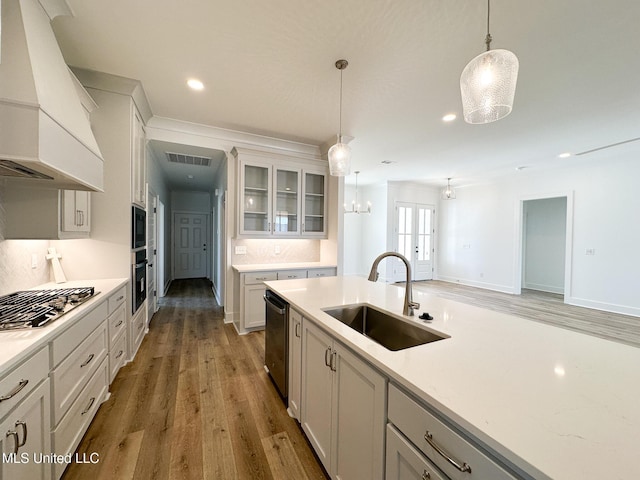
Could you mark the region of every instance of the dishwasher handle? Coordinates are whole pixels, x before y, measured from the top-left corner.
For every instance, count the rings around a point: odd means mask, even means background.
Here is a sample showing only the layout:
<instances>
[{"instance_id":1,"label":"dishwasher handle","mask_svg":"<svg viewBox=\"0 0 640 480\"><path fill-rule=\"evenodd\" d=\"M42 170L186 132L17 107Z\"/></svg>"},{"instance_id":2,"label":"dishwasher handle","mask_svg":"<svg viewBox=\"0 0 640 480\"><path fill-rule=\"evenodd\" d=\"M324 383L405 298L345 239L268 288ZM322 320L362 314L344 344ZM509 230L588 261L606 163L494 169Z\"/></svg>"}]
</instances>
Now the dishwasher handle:
<instances>
[{"instance_id":1,"label":"dishwasher handle","mask_svg":"<svg viewBox=\"0 0 640 480\"><path fill-rule=\"evenodd\" d=\"M280 315L284 315L286 312L286 307L280 304L279 302L277 303L276 304L277 300L267 295L263 295L263 298L266 304L267 308L269 308L273 310L279 314Z\"/></svg>"}]
</instances>

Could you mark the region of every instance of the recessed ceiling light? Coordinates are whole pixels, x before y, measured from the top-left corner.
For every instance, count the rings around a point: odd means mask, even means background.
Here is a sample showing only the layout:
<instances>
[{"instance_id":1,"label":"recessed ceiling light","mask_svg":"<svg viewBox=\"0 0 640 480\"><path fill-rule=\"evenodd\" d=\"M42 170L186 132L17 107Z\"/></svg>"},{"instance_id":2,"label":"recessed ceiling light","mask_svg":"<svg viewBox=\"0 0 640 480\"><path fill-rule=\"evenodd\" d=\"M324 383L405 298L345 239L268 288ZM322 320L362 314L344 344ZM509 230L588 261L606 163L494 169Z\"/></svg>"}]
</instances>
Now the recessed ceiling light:
<instances>
[{"instance_id":1,"label":"recessed ceiling light","mask_svg":"<svg viewBox=\"0 0 640 480\"><path fill-rule=\"evenodd\" d=\"M451 113L442 117L442 120L445 122L451 122L457 118L456 114Z\"/></svg>"},{"instance_id":2,"label":"recessed ceiling light","mask_svg":"<svg viewBox=\"0 0 640 480\"><path fill-rule=\"evenodd\" d=\"M187 175L188 180L189 179L193 179L195 177L192 175Z\"/></svg>"},{"instance_id":3,"label":"recessed ceiling light","mask_svg":"<svg viewBox=\"0 0 640 480\"><path fill-rule=\"evenodd\" d=\"M569 152L565 152L560 154L559 153L558 158L567 158L571 156L572 154Z\"/></svg>"},{"instance_id":4,"label":"recessed ceiling light","mask_svg":"<svg viewBox=\"0 0 640 480\"><path fill-rule=\"evenodd\" d=\"M515 168L517 171L521 171L525 169L530 168L528 166L524 165L520 166L518 166Z\"/></svg>"},{"instance_id":5,"label":"recessed ceiling light","mask_svg":"<svg viewBox=\"0 0 640 480\"><path fill-rule=\"evenodd\" d=\"M389 165L395 163L396 163L396 162L389 160L382 160L380 163L384 165Z\"/></svg>"},{"instance_id":6,"label":"recessed ceiling light","mask_svg":"<svg viewBox=\"0 0 640 480\"><path fill-rule=\"evenodd\" d=\"M187 84L191 89L196 90L202 90L204 89L204 85L200 80L194 79L188 79Z\"/></svg>"}]
</instances>

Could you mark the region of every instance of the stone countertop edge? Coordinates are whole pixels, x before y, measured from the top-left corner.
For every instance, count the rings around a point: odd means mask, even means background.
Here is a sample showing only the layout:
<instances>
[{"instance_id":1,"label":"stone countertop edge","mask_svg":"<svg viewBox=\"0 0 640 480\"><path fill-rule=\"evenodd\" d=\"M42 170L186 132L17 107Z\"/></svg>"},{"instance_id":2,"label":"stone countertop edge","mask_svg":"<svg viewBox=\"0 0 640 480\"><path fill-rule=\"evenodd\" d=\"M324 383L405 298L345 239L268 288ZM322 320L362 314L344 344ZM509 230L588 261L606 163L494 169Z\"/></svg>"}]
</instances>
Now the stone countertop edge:
<instances>
[{"instance_id":1,"label":"stone countertop edge","mask_svg":"<svg viewBox=\"0 0 640 480\"><path fill-rule=\"evenodd\" d=\"M49 325L39 328L19 330L0 331L0 378L23 361L30 355L48 344L54 337L59 335L75 324L78 317L89 313L105 299L128 282L127 278L115 278L117 279L75 280L57 284L52 282L28 289L31 290L55 289L89 287L93 286L99 294L74 309Z\"/></svg>"}]
</instances>

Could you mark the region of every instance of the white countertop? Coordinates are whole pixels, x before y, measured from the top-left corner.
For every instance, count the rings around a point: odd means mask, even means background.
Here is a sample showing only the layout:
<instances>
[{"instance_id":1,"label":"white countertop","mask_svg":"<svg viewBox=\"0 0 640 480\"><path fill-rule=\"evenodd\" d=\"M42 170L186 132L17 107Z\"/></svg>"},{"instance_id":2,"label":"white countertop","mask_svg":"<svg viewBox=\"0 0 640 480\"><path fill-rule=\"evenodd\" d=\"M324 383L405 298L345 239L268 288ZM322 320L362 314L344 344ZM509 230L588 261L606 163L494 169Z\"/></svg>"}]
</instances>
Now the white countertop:
<instances>
[{"instance_id":1,"label":"white countertop","mask_svg":"<svg viewBox=\"0 0 640 480\"><path fill-rule=\"evenodd\" d=\"M280 270L312 269L315 268L336 268L336 265L322 262L303 262L301 263L282 263L260 264L248 264L244 265L240 264L231 265L233 269L240 273Z\"/></svg>"},{"instance_id":2,"label":"white countertop","mask_svg":"<svg viewBox=\"0 0 640 480\"><path fill-rule=\"evenodd\" d=\"M366 302L398 315L402 313L404 289L391 285L369 282L361 277L325 277L321 278L264 282L298 309L305 317L310 318L387 375L390 379L406 388L536 479L583 480L587 478L640 479L640 463L637 459L640 448L640 349L555 327L416 292L413 299L422 305L415 317L404 318L450 336L444 340L394 352L388 350L324 313L321 308ZM428 325L416 317L425 310L435 318Z\"/></svg>"},{"instance_id":3,"label":"white countertop","mask_svg":"<svg viewBox=\"0 0 640 480\"><path fill-rule=\"evenodd\" d=\"M69 281L61 284L49 283L33 288L33 290L87 287L95 286L95 291L100 293L48 325L38 328L19 330L0 331L0 376L18 364L33 352L46 345L52 339L71 326L77 320L79 315L89 312L119 288L127 283L128 279L122 278L120 279L112 279Z\"/></svg>"}]
</instances>

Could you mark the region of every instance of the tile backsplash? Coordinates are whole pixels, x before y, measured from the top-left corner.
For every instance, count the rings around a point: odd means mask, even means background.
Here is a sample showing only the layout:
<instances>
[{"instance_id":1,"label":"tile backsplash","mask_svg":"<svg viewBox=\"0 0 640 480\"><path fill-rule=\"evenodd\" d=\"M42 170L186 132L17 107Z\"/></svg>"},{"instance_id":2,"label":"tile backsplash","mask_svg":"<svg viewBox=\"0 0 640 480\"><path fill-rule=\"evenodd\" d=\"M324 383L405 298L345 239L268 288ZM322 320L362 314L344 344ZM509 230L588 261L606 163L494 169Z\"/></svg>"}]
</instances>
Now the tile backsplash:
<instances>
[{"instance_id":1,"label":"tile backsplash","mask_svg":"<svg viewBox=\"0 0 640 480\"><path fill-rule=\"evenodd\" d=\"M4 295L15 291L29 288L49 282L49 266L46 257L49 242L45 240L0 240L0 295ZM32 260L35 260L36 268L32 268Z\"/></svg>"},{"instance_id":2,"label":"tile backsplash","mask_svg":"<svg viewBox=\"0 0 640 480\"><path fill-rule=\"evenodd\" d=\"M304 239L239 239L234 241L233 250L232 264L239 265L281 263L316 262L320 261L320 240ZM246 247L246 254L235 254L235 247Z\"/></svg>"}]
</instances>

